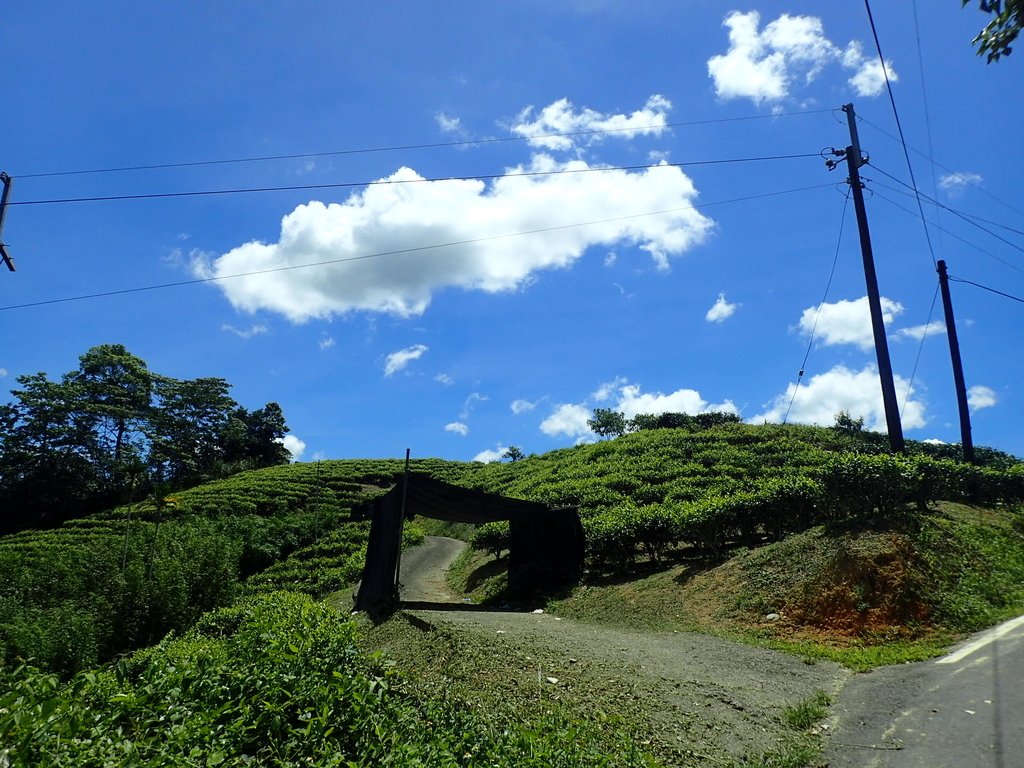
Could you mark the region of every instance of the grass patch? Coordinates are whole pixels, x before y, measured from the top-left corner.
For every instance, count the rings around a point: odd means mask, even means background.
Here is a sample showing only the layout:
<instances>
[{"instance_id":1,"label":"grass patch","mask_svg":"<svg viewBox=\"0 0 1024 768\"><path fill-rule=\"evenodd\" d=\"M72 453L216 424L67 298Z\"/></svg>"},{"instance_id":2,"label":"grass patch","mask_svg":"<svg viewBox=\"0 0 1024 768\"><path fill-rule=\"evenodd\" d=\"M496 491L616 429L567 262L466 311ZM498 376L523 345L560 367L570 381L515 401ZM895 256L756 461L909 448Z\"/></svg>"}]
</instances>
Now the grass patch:
<instances>
[{"instance_id":1,"label":"grass patch","mask_svg":"<svg viewBox=\"0 0 1024 768\"><path fill-rule=\"evenodd\" d=\"M508 557L497 559L491 555L468 547L451 564L446 575L447 584L453 591L466 597L476 604L499 603L507 600L508 580L507 572Z\"/></svg>"},{"instance_id":2,"label":"grass patch","mask_svg":"<svg viewBox=\"0 0 1024 768\"><path fill-rule=\"evenodd\" d=\"M482 636L425 620L412 613L401 612L380 625L362 624L362 643L366 648L382 652L406 672L407 692L415 698L443 700L486 720L498 733L516 723L522 730L549 733L558 723L563 736L576 741L586 750L578 765L603 764L654 768L662 764L650 754L650 715L633 689L613 689L611 682L577 679L573 686L550 684L543 679L566 662L557 652L537 645L528 655ZM608 762L590 762L602 754Z\"/></svg>"},{"instance_id":3,"label":"grass patch","mask_svg":"<svg viewBox=\"0 0 1024 768\"><path fill-rule=\"evenodd\" d=\"M784 709L784 719L787 725L796 730L808 730L827 715L827 708L832 702L831 698L825 691L819 690L807 699Z\"/></svg>"}]
</instances>

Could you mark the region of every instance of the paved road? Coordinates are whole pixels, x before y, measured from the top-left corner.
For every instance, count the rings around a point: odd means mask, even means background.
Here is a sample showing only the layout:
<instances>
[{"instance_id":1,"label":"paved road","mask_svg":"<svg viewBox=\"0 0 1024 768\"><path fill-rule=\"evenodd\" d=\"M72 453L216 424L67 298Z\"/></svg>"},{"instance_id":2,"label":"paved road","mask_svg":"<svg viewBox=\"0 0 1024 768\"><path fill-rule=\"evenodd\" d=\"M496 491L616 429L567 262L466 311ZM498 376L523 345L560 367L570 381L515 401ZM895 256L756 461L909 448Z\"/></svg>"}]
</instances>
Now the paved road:
<instances>
[{"instance_id":1,"label":"paved road","mask_svg":"<svg viewBox=\"0 0 1024 768\"><path fill-rule=\"evenodd\" d=\"M970 638L941 659L879 669L849 680L832 711L836 721L826 744L826 757L831 768L1019 768L1024 765L1024 616Z\"/></svg>"}]
</instances>

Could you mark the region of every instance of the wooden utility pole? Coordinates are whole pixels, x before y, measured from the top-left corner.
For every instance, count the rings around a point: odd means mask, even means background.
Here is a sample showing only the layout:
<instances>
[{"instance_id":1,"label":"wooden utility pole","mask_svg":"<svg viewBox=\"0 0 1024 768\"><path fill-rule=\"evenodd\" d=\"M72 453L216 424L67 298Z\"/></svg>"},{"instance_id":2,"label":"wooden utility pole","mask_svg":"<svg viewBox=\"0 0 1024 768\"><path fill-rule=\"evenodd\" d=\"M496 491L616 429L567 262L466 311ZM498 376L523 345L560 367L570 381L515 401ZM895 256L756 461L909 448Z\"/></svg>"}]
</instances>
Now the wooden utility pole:
<instances>
[{"instance_id":1,"label":"wooden utility pole","mask_svg":"<svg viewBox=\"0 0 1024 768\"><path fill-rule=\"evenodd\" d=\"M941 293L957 398L961 432L961 441L964 461L974 463L975 459L972 439L969 407L954 316L948 283L948 277L945 260L938 260L937 265Z\"/></svg>"},{"instance_id":2,"label":"wooden utility pole","mask_svg":"<svg viewBox=\"0 0 1024 768\"><path fill-rule=\"evenodd\" d=\"M2 239L3 228L7 210L8 200L13 183L13 179L5 172L0 172L0 181L3 185L3 190L0 194L0 258L11 272L15 272L15 266L13 260L6 249Z\"/></svg>"},{"instance_id":3,"label":"wooden utility pole","mask_svg":"<svg viewBox=\"0 0 1024 768\"><path fill-rule=\"evenodd\" d=\"M892 371L875 269L863 193L863 187L859 174L859 167L866 162L862 157L853 105L848 103L841 108L847 115L851 141L844 153L848 164L849 177L857 218L870 312L889 440L893 452L904 452L905 445Z\"/></svg>"}]
</instances>

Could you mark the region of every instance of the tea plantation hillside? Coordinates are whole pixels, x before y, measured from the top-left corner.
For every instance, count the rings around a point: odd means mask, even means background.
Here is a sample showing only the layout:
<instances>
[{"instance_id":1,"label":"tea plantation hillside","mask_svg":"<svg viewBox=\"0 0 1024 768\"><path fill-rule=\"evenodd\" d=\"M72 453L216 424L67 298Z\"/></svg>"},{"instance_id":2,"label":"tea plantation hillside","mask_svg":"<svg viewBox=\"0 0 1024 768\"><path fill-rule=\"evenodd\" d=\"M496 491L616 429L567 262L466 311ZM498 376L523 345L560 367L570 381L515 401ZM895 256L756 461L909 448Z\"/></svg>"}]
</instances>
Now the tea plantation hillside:
<instances>
[{"instance_id":1,"label":"tea plantation hillside","mask_svg":"<svg viewBox=\"0 0 1024 768\"><path fill-rule=\"evenodd\" d=\"M375 764L389 754L408 765L656 765L631 734L589 714L552 706L504 721L410 686L401 672L358 648L356 625L320 599L356 582L362 569L368 530L364 508L403 476L400 460L344 460L270 467L69 521L59 528L0 536L0 764L64 765ZM978 466L952 459L953 447L912 443L906 456L889 456L880 435L848 429L718 423L705 427L646 429L611 440L490 465L429 460L414 461L410 468L459 485L580 510L587 539L587 585L552 607L560 612L594 622L635 621L640 628L688 627L678 616L680 603L717 602L707 615L766 610L789 601L793 609L768 642L787 631L803 643L816 632L853 634L881 626L876 619L968 630L1024 607L1024 463L998 451L982 449ZM478 547L502 551L508 528L494 524L478 528L473 538ZM406 527L406 545L422 539L421 522ZM813 595L829 596L825 623ZM714 574L726 574L738 587L730 592Z\"/></svg>"},{"instance_id":2,"label":"tea plantation hillside","mask_svg":"<svg viewBox=\"0 0 1024 768\"><path fill-rule=\"evenodd\" d=\"M352 513L401 478L403 463L397 460L355 460L286 465L251 471L164 497L124 506L47 531L28 531L0 538L0 566L9 576L0 587L0 651L5 659L30 658L65 675L158 640L168 631L185 629L207 610L226 605L242 594L285 588L320 596L356 581L361 570L368 524ZM725 423L701 429L648 429L611 440L490 465L429 460L414 461L411 469L462 485L558 506L578 506L584 522L591 570L624 573L640 561L658 562L680 547L719 558L733 546L757 544L820 524L885 517L909 503L921 508L938 499L994 504L1019 501L1024 495L1024 464L1005 454L982 448L983 466L968 466L944 456L952 448L912 443L910 456L888 456L880 435L852 430ZM499 523L479 530L478 539L500 550L505 529Z\"/></svg>"}]
</instances>

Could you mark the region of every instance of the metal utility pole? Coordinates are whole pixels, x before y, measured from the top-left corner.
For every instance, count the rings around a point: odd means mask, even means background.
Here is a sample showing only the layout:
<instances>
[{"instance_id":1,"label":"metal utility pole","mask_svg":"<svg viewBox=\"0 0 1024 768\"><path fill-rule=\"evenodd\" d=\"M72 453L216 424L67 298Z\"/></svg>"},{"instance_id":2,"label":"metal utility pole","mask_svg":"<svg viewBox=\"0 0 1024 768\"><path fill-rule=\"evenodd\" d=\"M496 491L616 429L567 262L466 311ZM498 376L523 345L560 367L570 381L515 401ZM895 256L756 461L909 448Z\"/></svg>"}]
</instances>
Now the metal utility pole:
<instances>
[{"instance_id":1,"label":"metal utility pole","mask_svg":"<svg viewBox=\"0 0 1024 768\"><path fill-rule=\"evenodd\" d=\"M2 233L7 210L8 200L13 183L13 179L5 172L0 172L0 181L3 185L3 190L0 194L0 258L11 272L15 272L15 266L12 258L9 254L2 240Z\"/></svg>"},{"instance_id":2,"label":"metal utility pole","mask_svg":"<svg viewBox=\"0 0 1024 768\"><path fill-rule=\"evenodd\" d=\"M958 405L961 433L961 441L964 461L971 463L975 461L970 419L970 414L955 322L948 283L948 277L945 260L938 260L937 268L943 305Z\"/></svg>"},{"instance_id":3,"label":"metal utility pole","mask_svg":"<svg viewBox=\"0 0 1024 768\"><path fill-rule=\"evenodd\" d=\"M845 151L835 151L836 156L845 156L848 164L849 177L857 218L873 333L890 445L893 452L904 452L905 446L881 306L863 194L863 187L859 174L859 167L865 163L861 152L853 105L848 103L841 108L847 114L851 143ZM830 169L837 165L830 159Z\"/></svg>"}]
</instances>

